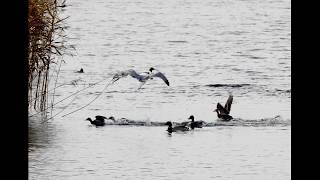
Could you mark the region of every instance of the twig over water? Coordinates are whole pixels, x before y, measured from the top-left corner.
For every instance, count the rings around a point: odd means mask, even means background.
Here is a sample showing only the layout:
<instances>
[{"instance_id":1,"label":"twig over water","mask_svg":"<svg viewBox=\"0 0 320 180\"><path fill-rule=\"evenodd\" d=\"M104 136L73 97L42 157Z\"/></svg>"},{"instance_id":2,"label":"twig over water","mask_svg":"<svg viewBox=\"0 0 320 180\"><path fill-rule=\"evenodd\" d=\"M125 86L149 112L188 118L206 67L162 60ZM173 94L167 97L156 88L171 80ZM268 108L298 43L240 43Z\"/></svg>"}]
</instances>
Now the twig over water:
<instances>
[{"instance_id":1,"label":"twig over water","mask_svg":"<svg viewBox=\"0 0 320 180\"><path fill-rule=\"evenodd\" d=\"M73 111L62 116L63 117L64 117L80 110L88 106L93 102L99 97L100 97L109 85L113 84L113 81L109 82L111 83L106 84L106 85L99 95L97 95L94 99L84 106Z\"/></svg>"},{"instance_id":2,"label":"twig over water","mask_svg":"<svg viewBox=\"0 0 320 180\"><path fill-rule=\"evenodd\" d=\"M82 89L74 93L73 93L65 98L59 101L52 105L53 106L54 106L71 97L86 89L87 89L99 83L102 83L100 82L107 80L105 79L102 80L90 85L89 86ZM45 111L51 107L46 107L45 109L38 112L29 116L30 117L34 116L44 111Z\"/></svg>"}]
</instances>

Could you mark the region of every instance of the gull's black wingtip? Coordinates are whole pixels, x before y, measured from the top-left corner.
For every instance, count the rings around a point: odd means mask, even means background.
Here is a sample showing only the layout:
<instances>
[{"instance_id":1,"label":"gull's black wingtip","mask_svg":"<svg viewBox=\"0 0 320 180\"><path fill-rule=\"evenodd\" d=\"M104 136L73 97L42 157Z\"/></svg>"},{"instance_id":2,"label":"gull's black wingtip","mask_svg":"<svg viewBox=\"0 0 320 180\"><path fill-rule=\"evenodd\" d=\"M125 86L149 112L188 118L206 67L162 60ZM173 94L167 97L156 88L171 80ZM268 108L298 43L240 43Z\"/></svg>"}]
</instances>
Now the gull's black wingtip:
<instances>
[{"instance_id":1,"label":"gull's black wingtip","mask_svg":"<svg viewBox=\"0 0 320 180\"><path fill-rule=\"evenodd\" d=\"M165 81L165 82L167 85L168 87L169 85L169 81Z\"/></svg>"}]
</instances>

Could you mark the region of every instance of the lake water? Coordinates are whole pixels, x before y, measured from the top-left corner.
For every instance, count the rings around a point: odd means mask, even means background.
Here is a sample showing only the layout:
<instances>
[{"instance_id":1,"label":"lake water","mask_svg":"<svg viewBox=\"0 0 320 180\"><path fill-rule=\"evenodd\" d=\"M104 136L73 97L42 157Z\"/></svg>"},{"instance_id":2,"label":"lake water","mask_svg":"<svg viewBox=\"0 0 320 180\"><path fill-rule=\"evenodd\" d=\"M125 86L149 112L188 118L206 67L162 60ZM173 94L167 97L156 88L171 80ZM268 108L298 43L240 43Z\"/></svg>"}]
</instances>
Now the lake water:
<instances>
[{"instance_id":1,"label":"lake water","mask_svg":"<svg viewBox=\"0 0 320 180\"><path fill-rule=\"evenodd\" d=\"M68 28L66 32L69 38L68 43L75 46L74 56L65 56L59 75L58 85L63 85L55 90L54 100L57 102L80 90L96 82L103 81L57 104L52 112L53 118L44 123L36 116L30 117L29 130L29 179L273 179L291 179L291 1L287 0L258 1L242 0L108 0L69 0L62 16L70 16L67 22ZM186 121L191 114L198 120L203 120L214 125L190 132L167 134L165 126L119 126L113 125L97 128L90 125L86 118L101 115L147 122ZM162 71L169 78L170 86L166 86L160 79L149 80L138 92L139 82L129 77L121 79L100 93L118 70L134 69L139 72L147 71L152 66ZM231 114L236 120L220 124L214 111L217 102L225 103L230 92L234 97ZM72 114L61 117L84 106L98 96L100 97L88 106ZM81 68L85 69L85 74L74 73ZM51 78L51 85L53 89L54 78ZM53 65L52 72L57 71Z\"/></svg>"}]
</instances>

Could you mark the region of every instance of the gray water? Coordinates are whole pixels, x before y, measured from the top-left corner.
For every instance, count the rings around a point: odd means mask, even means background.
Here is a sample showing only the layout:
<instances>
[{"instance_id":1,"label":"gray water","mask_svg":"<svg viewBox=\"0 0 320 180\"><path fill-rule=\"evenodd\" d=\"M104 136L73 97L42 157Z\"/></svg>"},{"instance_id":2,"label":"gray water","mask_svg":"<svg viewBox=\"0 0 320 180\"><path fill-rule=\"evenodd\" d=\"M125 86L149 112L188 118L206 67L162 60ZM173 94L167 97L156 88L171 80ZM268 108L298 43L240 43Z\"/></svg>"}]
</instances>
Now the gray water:
<instances>
[{"instance_id":1,"label":"gray water","mask_svg":"<svg viewBox=\"0 0 320 180\"><path fill-rule=\"evenodd\" d=\"M73 56L65 56L59 75L58 85L67 84L55 90L55 102L98 81L104 81L58 104L52 113L56 117L42 124L36 117L30 118L29 129L29 179L36 179L271 179L291 179L291 9L291 1L287 0L260 1L238 0L233 1L223 0L120 0L116 1L104 0L69 0L62 16L70 16L67 22L68 43L77 47ZM214 125L190 132L167 134L165 126L119 126L113 125L97 128L90 125L85 119L97 115L111 116L147 122L185 121L191 115ZM129 77L120 80L108 88L100 95L104 87L118 70L134 69L140 72L146 71L150 67L154 67L162 71L170 81L169 88L159 79L150 80L138 92L139 82ZM231 114L237 120L227 123L219 124L214 110L217 102L224 103L231 92L234 97ZM87 107L62 118L62 116L87 104L99 95L99 98ZM82 67L86 73L81 74L73 73ZM76 84L71 82L78 79ZM53 88L54 77L51 84Z\"/></svg>"}]
</instances>

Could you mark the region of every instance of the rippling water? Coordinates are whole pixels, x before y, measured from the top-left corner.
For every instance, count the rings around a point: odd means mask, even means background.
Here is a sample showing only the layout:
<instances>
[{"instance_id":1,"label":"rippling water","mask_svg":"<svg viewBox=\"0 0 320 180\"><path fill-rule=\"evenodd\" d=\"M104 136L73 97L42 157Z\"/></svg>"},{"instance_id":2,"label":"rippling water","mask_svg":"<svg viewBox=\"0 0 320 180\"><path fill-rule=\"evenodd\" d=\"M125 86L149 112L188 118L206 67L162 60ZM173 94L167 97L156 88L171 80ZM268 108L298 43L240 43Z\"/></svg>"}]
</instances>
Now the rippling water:
<instances>
[{"instance_id":1,"label":"rippling water","mask_svg":"<svg viewBox=\"0 0 320 180\"><path fill-rule=\"evenodd\" d=\"M254 1L246 0L113 0L68 0L63 15L69 16L67 34L71 38L68 42L76 47L75 56L65 56L59 76L58 85L67 84L56 89L54 98L56 102L89 85L105 79L102 83L87 89L58 104L53 112L56 117L41 125L38 119L30 118L29 179L214 179L291 179L291 146L291 1L287 0ZM221 125L206 127L191 132L168 135L164 126L107 126L100 128L91 127L84 119L97 115L112 116L148 122L185 121L192 113L198 119L211 123L218 122L214 111L217 102L225 103L229 93L235 95L231 115L240 120ZM141 72L146 71L150 67L156 67L168 77L170 84L169 88L159 79L149 81L138 91L139 84L136 80L129 78L122 79L107 88L101 96L89 106L65 117L61 116L85 105L98 95L115 72L132 68ZM273 124L265 123L261 119L278 119L273 117L280 117L280 123ZM82 67L86 73L80 74L74 72ZM77 83L70 82L78 79Z\"/></svg>"}]
</instances>

